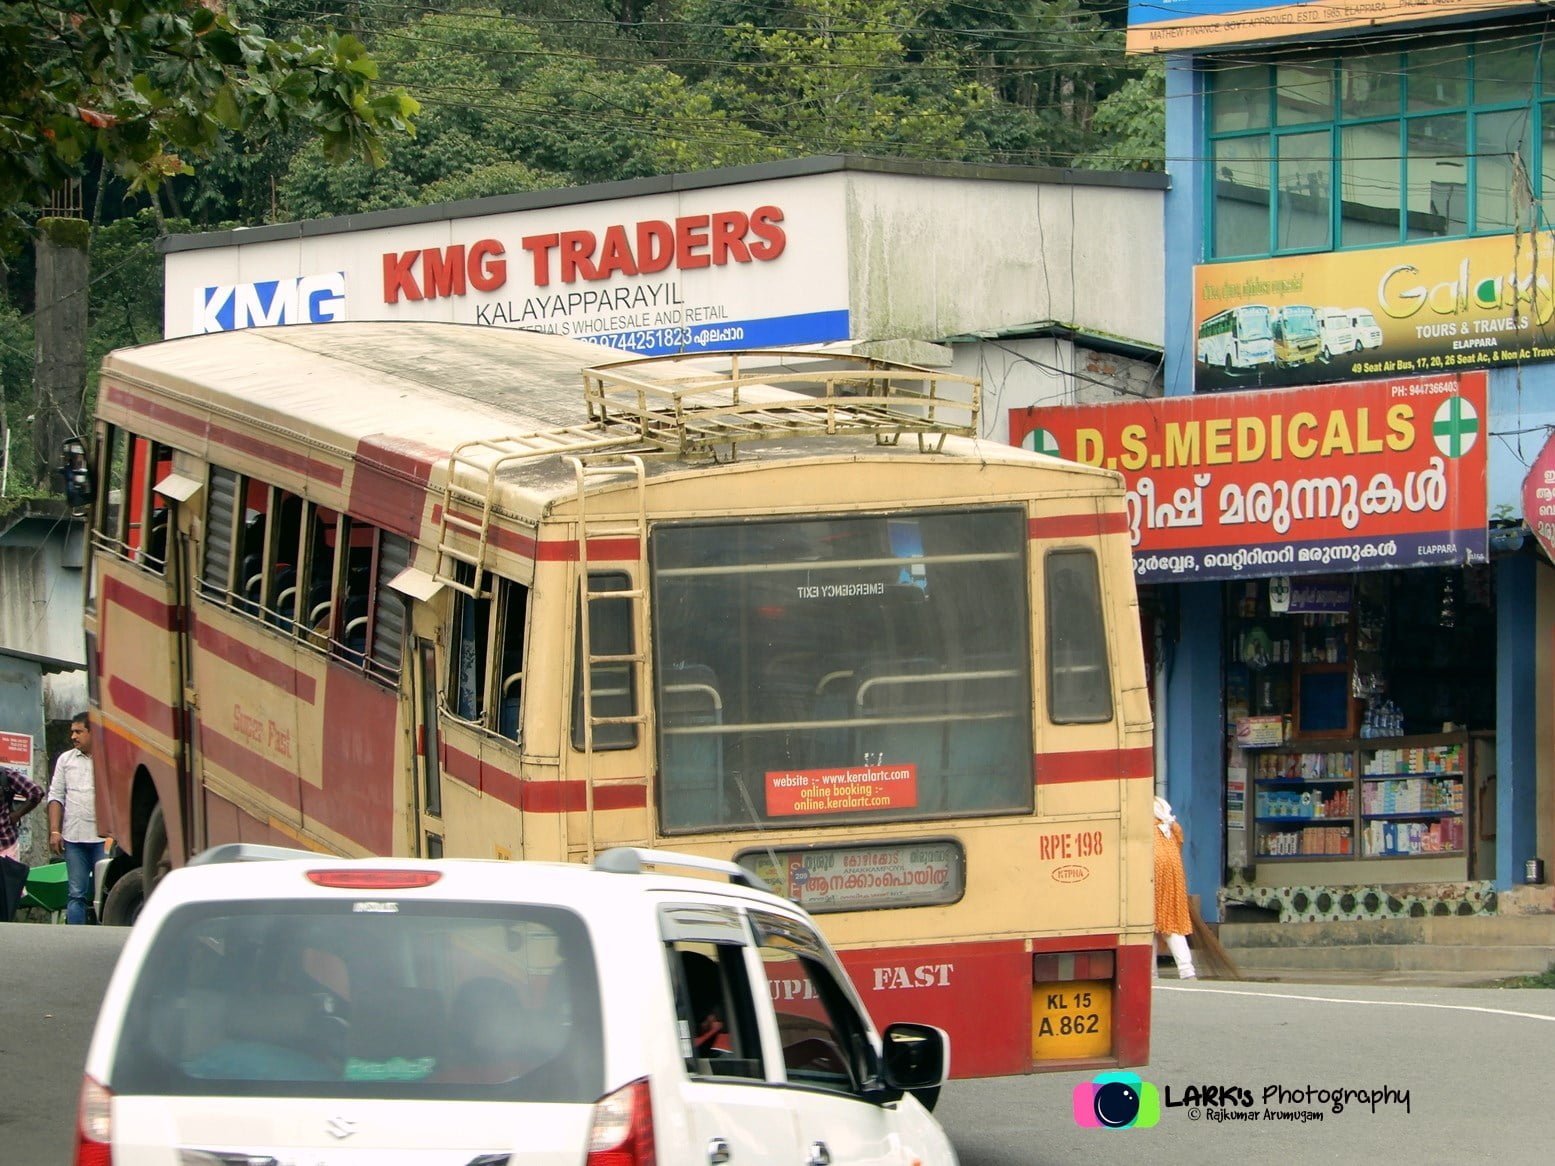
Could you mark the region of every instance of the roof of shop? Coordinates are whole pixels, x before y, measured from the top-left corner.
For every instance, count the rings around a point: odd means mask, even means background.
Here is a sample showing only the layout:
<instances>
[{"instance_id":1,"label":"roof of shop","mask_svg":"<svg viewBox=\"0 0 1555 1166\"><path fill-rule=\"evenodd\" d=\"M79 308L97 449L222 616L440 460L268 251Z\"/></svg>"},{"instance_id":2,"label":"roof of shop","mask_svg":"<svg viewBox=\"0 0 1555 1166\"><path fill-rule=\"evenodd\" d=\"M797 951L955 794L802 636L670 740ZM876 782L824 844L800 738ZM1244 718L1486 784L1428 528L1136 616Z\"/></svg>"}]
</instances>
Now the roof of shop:
<instances>
[{"instance_id":1,"label":"roof of shop","mask_svg":"<svg viewBox=\"0 0 1555 1166\"><path fill-rule=\"evenodd\" d=\"M1171 177L1163 172L1119 171L946 162L930 162L845 155L828 155L805 158L544 190L294 222L168 237L157 244L164 253L196 250L407 225L733 185L842 172L856 172L916 177L1166 190Z\"/></svg>"}]
</instances>

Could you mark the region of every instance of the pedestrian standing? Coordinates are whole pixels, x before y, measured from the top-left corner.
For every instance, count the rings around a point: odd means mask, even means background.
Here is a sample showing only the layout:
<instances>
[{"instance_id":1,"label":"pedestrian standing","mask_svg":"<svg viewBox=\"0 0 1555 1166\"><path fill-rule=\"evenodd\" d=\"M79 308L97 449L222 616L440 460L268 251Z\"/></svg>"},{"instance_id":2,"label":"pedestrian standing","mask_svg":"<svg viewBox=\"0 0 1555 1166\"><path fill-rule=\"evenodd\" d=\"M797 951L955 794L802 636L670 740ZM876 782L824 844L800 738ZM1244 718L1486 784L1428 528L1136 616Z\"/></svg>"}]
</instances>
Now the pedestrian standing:
<instances>
[{"instance_id":1,"label":"pedestrian standing","mask_svg":"<svg viewBox=\"0 0 1555 1166\"><path fill-rule=\"evenodd\" d=\"M1183 834L1168 802L1159 796L1153 800L1157 828L1154 835L1155 931L1164 936L1181 980L1197 979L1187 936L1193 929L1182 856Z\"/></svg>"},{"instance_id":2,"label":"pedestrian standing","mask_svg":"<svg viewBox=\"0 0 1555 1166\"><path fill-rule=\"evenodd\" d=\"M72 718L70 736L73 747L61 755L56 763L48 794L49 843L52 853L63 853L67 865L68 893L65 921L69 924L87 923L87 906L92 900L93 876L96 864L103 855L103 843L96 824L95 785L91 736L86 712Z\"/></svg>"},{"instance_id":3,"label":"pedestrian standing","mask_svg":"<svg viewBox=\"0 0 1555 1166\"><path fill-rule=\"evenodd\" d=\"M43 800L45 790L18 767L0 765L0 921L10 921L25 888L28 872L28 866L19 859L19 822Z\"/></svg>"}]
</instances>

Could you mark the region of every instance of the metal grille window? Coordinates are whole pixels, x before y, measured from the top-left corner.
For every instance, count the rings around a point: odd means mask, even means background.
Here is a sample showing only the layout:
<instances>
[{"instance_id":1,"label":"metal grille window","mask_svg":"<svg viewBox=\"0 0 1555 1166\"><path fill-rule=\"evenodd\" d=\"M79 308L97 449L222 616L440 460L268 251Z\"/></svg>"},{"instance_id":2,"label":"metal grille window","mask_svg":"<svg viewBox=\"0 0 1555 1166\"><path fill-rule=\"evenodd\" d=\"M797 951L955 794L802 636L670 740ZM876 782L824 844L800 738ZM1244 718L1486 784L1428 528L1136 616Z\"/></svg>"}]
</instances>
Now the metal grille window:
<instances>
[{"instance_id":1,"label":"metal grille window","mask_svg":"<svg viewBox=\"0 0 1555 1166\"><path fill-rule=\"evenodd\" d=\"M381 535L371 642L370 666L373 671L392 678L398 676L401 670L406 610L404 600L387 584L410 565L410 542L402 536L385 532Z\"/></svg>"},{"instance_id":2,"label":"metal grille window","mask_svg":"<svg viewBox=\"0 0 1555 1166\"><path fill-rule=\"evenodd\" d=\"M214 466L210 473L205 529L204 558L200 583L201 591L216 602L226 603L232 591L233 552L240 478L236 473Z\"/></svg>"}]
</instances>

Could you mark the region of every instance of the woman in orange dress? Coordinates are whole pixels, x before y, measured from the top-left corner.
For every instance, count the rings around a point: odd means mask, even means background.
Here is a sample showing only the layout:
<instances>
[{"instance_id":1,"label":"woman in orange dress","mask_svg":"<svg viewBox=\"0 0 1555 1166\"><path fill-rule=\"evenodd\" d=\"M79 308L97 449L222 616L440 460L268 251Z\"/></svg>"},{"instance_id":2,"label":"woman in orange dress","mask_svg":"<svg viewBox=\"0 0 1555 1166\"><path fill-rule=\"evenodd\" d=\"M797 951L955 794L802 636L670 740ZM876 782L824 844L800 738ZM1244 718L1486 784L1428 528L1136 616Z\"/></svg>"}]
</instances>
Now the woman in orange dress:
<instances>
[{"instance_id":1,"label":"woman in orange dress","mask_svg":"<svg viewBox=\"0 0 1555 1166\"><path fill-rule=\"evenodd\" d=\"M1168 948L1177 966L1179 979L1187 980L1196 979L1196 974L1187 938L1192 929L1191 914L1181 853L1183 834L1169 804L1160 796L1153 799L1157 827L1154 836L1155 931L1165 937Z\"/></svg>"}]
</instances>

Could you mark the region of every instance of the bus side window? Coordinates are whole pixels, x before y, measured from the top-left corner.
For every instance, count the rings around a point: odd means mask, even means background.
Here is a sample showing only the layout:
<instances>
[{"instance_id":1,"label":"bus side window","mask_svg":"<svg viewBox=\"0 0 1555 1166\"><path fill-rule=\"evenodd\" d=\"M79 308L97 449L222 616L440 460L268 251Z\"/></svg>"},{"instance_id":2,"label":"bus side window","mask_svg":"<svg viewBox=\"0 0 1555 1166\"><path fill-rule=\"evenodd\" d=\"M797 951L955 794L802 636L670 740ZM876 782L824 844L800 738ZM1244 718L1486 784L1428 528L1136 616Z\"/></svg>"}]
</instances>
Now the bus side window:
<instances>
[{"instance_id":1,"label":"bus side window","mask_svg":"<svg viewBox=\"0 0 1555 1166\"><path fill-rule=\"evenodd\" d=\"M500 668L498 675L499 690L497 731L503 736L516 741L521 739L521 704L524 662L524 649L529 588L516 582L502 580L500 584L500 622L498 630Z\"/></svg>"},{"instance_id":2,"label":"bus side window","mask_svg":"<svg viewBox=\"0 0 1555 1166\"><path fill-rule=\"evenodd\" d=\"M1050 552L1045 559L1047 621L1048 709L1054 723L1100 723L1112 719L1111 686L1105 623L1103 619L1099 571L1095 553L1087 549L1067 549Z\"/></svg>"},{"instance_id":3,"label":"bus side window","mask_svg":"<svg viewBox=\"0 0 1555 1166\"><path fill-rule=\"evenodd\" d=\"M210 471L205 522L205 534L200 584L201 593L216 603L226 605L235 590L232 577L234 564L233 550L237 537L236 525L238 512L237 502L241 479L233 471L213 466Z\"/></svg>"},{"instance_id":4,"label":"bus side window","mask_svg":"<svg viewBox=\"0 0 1555 1166\"><path fill-rule=\"evenodd\" d=\"M456 594L449 645L449 681L446 693L446 709L456 717L469 722L483 722L487 706L488 647L493 604L489 597L475 598L461 591ZM457 563L456 578L467 585L473 580L473 569L467 563Z\"/></svg>"},{"instance_id":5,"label":"bus side window","mask_svg":"<svg viewBox=\"0 0 1555 1166\"><path fill-rule=\"evenodd\" d=\"M372 617L366 640L369 650L369 670L393 680L399 676L402 664L407 616L405 601L388 584L410 565L411 549L409 540L403 536L384 531L380 536L376 577L371 605Z\"/></svg>"}]
</instances>

